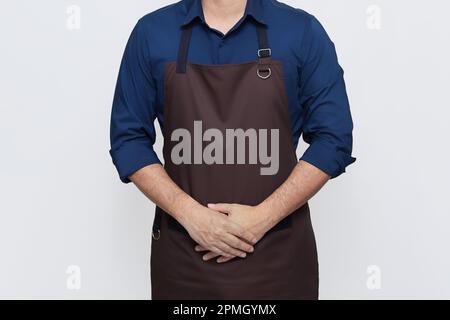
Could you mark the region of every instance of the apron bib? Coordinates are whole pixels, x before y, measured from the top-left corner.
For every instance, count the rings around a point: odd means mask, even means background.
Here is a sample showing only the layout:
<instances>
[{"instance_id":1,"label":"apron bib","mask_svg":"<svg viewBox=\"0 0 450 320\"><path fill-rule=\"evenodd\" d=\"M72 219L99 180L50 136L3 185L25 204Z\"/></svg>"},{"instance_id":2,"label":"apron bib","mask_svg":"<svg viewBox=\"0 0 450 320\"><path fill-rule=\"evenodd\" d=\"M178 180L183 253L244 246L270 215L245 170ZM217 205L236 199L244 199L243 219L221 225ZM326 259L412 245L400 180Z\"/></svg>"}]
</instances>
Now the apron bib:
<instances>
[{"instance_id":1,"label":"apron bib","mask_svg":"<svg viewBox=\"0 0 450 320\"><path fill-rule=\"evenodd\" d=\"M167 64L164 87L164 149L165 170L177 185L201 204L222 202L255 205L261 202L286 180L298 162L292 141L291 126L281 62L272 60L265 27L257 25L257 36L259 47L255 62L224 65L203 65L187 63L188 50L193 26L186 26L182 32L177 62ZM202 260L202 253L195 252L194 248L196 244L177 221L157 207L154 221L151 263L152 299L236 299L240 300L257 299L318 299L318 270L316 246L308 207L306 203L271 230L256 244L254 253L248 254L246 259L237 258L220 265L214 260L206 262Z\"/></svg>"}]
</instances>

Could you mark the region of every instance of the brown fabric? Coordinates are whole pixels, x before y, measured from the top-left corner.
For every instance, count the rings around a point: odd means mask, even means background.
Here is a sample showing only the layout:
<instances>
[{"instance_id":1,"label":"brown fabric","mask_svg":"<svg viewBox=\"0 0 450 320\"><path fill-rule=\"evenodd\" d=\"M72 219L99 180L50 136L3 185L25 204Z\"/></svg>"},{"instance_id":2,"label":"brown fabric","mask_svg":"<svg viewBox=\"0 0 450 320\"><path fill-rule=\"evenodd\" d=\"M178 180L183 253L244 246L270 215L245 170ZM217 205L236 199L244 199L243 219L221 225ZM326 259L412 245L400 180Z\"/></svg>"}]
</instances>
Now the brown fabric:
<instances>
[{"instance_id":1,"label":"brown fabric","mask_svg":"<svg viewBox=\"0 0 450 320\"><path fill-rule=\"evenodd\" d=\"M256 205L268 196L286 180L298 161L293 147L287 97L285 92L281 62L264 59L264 68L270 67L271 75L266 81L257 76L258 61L235 65L204 65L188 64L185 74L176 73L176 63L167 64L165 81L164 130L164 150L165 168L172 179L186 192L203 204L220 202ZM201 254L194 251L195 243L178 223L158 207L156 212L162 215L159 240L152 241L151 271L153 299L318 299L318 267L315 241L308 206L305 205L287 218L278 226L264 237L255 247L255 252L244 259L238 258L223 264L218 264L214 261L204 262ZM193 136L193 125L196 120L203 121L203 131L210 128L224 129L279 129L279 170L277 174L265 176L260 174L261 164L209 165L174 165L171 160L171 151L176 142L172 142L170 138L173 131L179 128L187 128Z\"/></svg>"}]
</instances>

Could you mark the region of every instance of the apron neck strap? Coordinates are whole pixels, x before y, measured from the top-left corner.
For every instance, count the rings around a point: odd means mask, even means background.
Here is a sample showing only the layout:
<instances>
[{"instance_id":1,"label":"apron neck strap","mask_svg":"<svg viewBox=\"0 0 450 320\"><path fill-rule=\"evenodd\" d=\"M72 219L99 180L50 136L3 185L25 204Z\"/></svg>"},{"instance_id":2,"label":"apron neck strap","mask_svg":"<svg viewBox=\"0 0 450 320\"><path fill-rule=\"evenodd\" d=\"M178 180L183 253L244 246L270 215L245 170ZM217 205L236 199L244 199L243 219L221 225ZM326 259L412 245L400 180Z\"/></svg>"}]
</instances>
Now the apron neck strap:
<instances>
[{"instance_id":1,"label":"apron neck strap","mask_svg":"<svg viewBox=\"0 0 450 320\"><path fill-rule=\"evenodd\" d=\"M183 27L182 31L177 60L177 65L176 72L179 73L186 73L187 58L188 56L189 46L192 33L192 24L190 24L184 27Z\"/></svg>"},{"instance_id":2,"label":"apron neck strap","mask_svg":"<svg viewBox=\"0 0 450 320\"><path fill-rule=\"evenodd\" d=\"M182 30L177 59L177 64L176 73L186 73L186 68L189 49L190 42L192 33L193 24L192 23L182 28ZM261 63L267 64L270 59L271 55L271 50L269 46L266 27L258 23L256 27L258 42L258 49L257 54L259 62Z\"/></svg>"}]
</instances>

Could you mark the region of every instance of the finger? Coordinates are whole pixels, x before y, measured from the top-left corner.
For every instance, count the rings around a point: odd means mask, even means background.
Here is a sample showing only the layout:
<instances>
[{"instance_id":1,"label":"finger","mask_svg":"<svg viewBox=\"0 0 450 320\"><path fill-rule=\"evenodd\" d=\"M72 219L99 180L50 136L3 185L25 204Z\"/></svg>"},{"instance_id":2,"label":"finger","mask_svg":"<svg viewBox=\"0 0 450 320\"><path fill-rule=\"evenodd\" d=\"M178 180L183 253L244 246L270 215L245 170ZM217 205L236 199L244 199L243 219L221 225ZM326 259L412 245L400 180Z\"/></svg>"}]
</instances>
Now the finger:
<instances>
[{"instance_id":1,"label":"finger","mask_svg":"<svg viewBox=\"0 0 450 320\"><path fill-rule=\"evenodd\" d=\"M208 249L200 245L196 245L195 247L195 251L200 252L205 251L209 251Z\"/></svg>"},{"instance_id":2,"label":"finger","mask_svg":"<svg viewBox=\"0 0 450 320\"><path fill-rule=\"evenodd\" d=\"M221 242L217 247L221 250L227 254L223 256L229 257L238 256L242 258L245 258L247 254L246 253L246 252L236 249L232 247L225 242Z\"/></svg>"},{"instance_id":3,"label":"finger","mask_svg":"<svg viewBox=\"0 0 450 320\"><path fill-rule=\"evenodd\" d=\"M211 247L210 251L219 255L221 255L227 257L233 257L233 255L227 252L221 248L219 244L218 246L215 246ZM225 246L224 248L226 248Z\"/></svg>"},{"instance_id":4,"label":"finger","mask_svg":"<svg viewBox=\"0 0 450 320\"><path fill-rule=\"evenodd\" d=\"M225 237L224 241L230 246L236 249L246 252L250 253L254 251L254 247L243 240L231 234L227 234Z\"/></svg>"},{"instance_id":5,"label":"finger","mask_svg":"<svg viewBox=\"0 0 450 320\"><path fill-rule=\"evenodd\" d=\"M224 263L229 261L235 258L223 257L225 256L221 256L217 259L217 263Z\"/></svg>"},{"instance_id":6,"label":"finger","mask_svg":"<svg viewBox=\"0 0 450 320\"><path fill-rule=\"evenodd\" d=\"M210 251L215 253L218 255L231 256L231 255L222 250L216 246L213 246L209 248L206 247L201 245L196 245L194 249L195 251L199 252Z\"/></svg>"},{"instance_id":7,"label":"finger","mask_svg":"<svg viewBox=\"0 0 450 320\"><path fill-rule=\"evenodd\" d=\"M233 223L229 223L227 226L227 231L228 231L234 235L245 240L251 244L256 244L258 240L255 235L254 235L237 224Z\"/></svg>"},{"instance_id":8,"label":"finger","mask_svg":"<svg viewBox=\"0 0 450 320\"><path fill-rule=\"evenodd\" d=\"M206 261L208 261L214 258L219 257L220 257L220 255L216 253L212 252L209 252L203 256L203 260Z\"/></svg>"},{"instance_id":9,"label":"finger","mask_svg":"<svg viewBox=\"0 0 450 320\"><path fill-rule=\"evenodd\" d=\"M211 209L225 213L230 213L232 209L232 204L222 203L217 203L215 204L208 204L208 207Z\"/></svg>"}]
</instances>

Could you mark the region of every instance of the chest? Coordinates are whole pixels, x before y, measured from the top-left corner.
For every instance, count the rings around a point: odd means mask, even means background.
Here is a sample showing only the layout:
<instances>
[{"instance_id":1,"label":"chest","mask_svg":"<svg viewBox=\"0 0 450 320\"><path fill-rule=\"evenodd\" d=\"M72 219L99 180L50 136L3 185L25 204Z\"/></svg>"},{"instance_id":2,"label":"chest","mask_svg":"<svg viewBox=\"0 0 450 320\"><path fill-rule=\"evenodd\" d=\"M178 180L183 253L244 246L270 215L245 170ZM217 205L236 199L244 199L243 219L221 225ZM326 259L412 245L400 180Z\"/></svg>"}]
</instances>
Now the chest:
<instances>
[{"instance_id":1,"label":"chest","mask_svg":"<svg viewBox=\"0 0 450 320\"><path fill-rule=\"evenodd\" d=\"M201 24L194 27L192 31L187 58L188 62L196 64L217 65L240 64L257 60L258 42L256 27L251 23L242 23L239 28L230 30L228 34L224 35ZM300 46L297 40L288 36L280 37L275 29L268 28L268 42L271 49L273 60L281 62L281 70L289 103L290 113L294 118L299 111L297 101L299 90L299 79L301 75L301 62L299 58ZM181 32L176 39L167 39L152 50L152 69L157 91L157 116L161 123L163 119L163 111L166 69L169 63L177 60Z\"/></svg>"}]
</instances>

